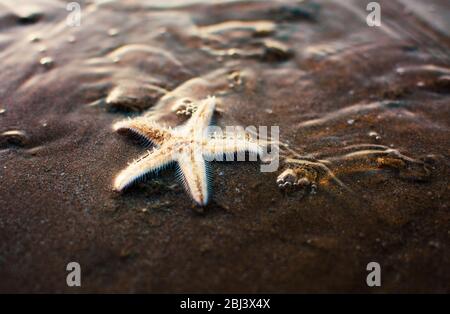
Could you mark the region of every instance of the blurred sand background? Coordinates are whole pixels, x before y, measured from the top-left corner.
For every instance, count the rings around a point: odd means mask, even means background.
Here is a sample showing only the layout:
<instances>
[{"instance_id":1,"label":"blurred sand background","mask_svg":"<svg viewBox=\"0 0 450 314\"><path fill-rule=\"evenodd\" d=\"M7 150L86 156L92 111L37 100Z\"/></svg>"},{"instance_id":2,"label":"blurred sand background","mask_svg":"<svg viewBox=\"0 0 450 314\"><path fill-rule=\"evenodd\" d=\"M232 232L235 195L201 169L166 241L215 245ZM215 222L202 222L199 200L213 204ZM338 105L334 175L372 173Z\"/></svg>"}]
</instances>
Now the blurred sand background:
<instances>
[{"instance_id":1,"label":"blurred sand background","mask_svg":"<svg viewBox=\"0 0 450 314\"><path fill-rule=\"evenodd\" d=\"M383 27L369 27L366 23L366 1L81 1L81 26L67 26L66 0L1 1L0 13L0 292L449 292L450 272L449 154L450 90L450 3L444 0L423 1L415 0L381 1ZM171 170L117 195L111 189L113 177L130 161L143 152L142 147L111 131L112 122L150 111L172 126L182 123L188 118L175 112L181 101L193 103L209 95L216 95L220 103L216 118L218 125L280 125L280 140L291 149L283 154L279 171L272 173L260 173L259 163L214 163L210 166L214 191L211 204L203 210L196 209ZM382 265L382 288L366 287L366 264L374 260ZM65 266L75 260L82 266L82 288L67 288ZM279 189L276 180L288 168L308 183L294 189ZM328 161L327 167L348 189L341 188L319 165L300 166L288 158Z\"/></svg>"}]
</instances>

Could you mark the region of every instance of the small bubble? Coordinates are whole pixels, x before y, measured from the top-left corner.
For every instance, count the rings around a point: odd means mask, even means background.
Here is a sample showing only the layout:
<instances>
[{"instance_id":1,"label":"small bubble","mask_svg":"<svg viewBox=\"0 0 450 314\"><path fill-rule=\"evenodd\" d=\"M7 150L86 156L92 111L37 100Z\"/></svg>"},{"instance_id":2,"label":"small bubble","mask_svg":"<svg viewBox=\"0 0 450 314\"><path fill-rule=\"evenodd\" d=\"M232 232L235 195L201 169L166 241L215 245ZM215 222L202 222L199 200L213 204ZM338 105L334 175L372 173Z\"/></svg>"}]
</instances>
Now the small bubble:
<instances>
[{"instance_id":1,"label":"small bubble","mask_svg":"<svg viewBox=\"0 0 450 314\"><path fill-rule=\"evenodd\" d=\"M52 66L54 62L52 58L50 57L44 57L40 59L40 64L48 68L48 67Z\"/></svg>"},{"instance_id":2,"label":"small bubble","mask_svg":"<svg viewBox=\"0 0 450 314\"><path fill-rule=\"evenodd\" d=\"M274 40L268 39L263 42L264 46L264 50L262 58L266 61L272 61L276 62L285 61L289 59L293 56L293 50L292 50L287 46L283 43Z\"/></svg>"},{"instance_id":3,"label":"small bubble","mask_svg":"<svg viewBox=\"0 0 450 314\"><path fill-rule=\"evenodd\" d=\"M40 46L38 49L38 51L42 53L47 51L47 50L46 46Z\"/></svg>"},{"instance_id":4,"label":"small bubble","mask_svg":"<svg viewBox=\"0 0 450 314\"><path fill-rule=\"evenodd\" d=\"M70 43L74 43L76 40L77 39L73 36L71 36L66 40Z\"/></svg>"},{"instance_id":5,"label":"small bubble","mask_svg":"<svg viewBox=\"0 0 450 314\"><path fill-rule=\"evenodd\" d=\"M25 152L30 155L33 156L34 156L38 155L41 150L42 152L43 146L37 146L26 150Z\"/></svg>"},{"instance_id":6,"label":"small bubble","mask_svg":"<svg viewBox=\"0 0 450 314\"><path fill-rule=\"evenodd\" d=\"M9 130L11 131L6 131L0 134L0 137L3 143L4 140L7 144L11 145L24 146L28 143L28 137L24 131L18 130Z\"/></svg>"},{"instance_id":7,"label":"small bubble","mask_svg":"<svg viewBox=\"0 0 450 314\"><path fill-rule=\"evenodd\" d=\"M440 247L440 243L436 241L429 241L429 246L431 246L431 247L439 249Z\"/></svg>"},{"instance_id":8,"label":"small bubble","mask_svg":"<svg viewBox=\"0 0 450 314\"><path fill-rule=\"evenodd\" d=\"M115 28L112 28L108 30L108 35L112 37L117 36L119 34L119 30Z\"/></svg>"},{"instance_id":9,"label":"small bubble","mask_svg":"<svg viewBox=\"0 0 450 314\"><path fill-rule=\"evenodd\" d=\"M397 68L396 71L398 74L402 74L405 73L405 69L403 68Z\"/></svg>"},{"instance_id":10,"label":"small bubble","mask_svg":"<svg viewBox=\"0 0 450 314\"><path fill-rule=\"evenodd\" d=\"M172 107L172 111L173 111L178 115L184 115L189 116L193 114L197 109L197 106L191 99L187 98L182 98L177 101Z\"/></svg>"},{"instance_id":11,"label":"small bubble","mask_svg":"<svg viewBox=\"0 0 450 314\"><path fill-rule=\"evenodd\" d=\"M0 115L2 115L6 113L6 109L4 108L0 108Z\"/></svg>"},{"instance_id":12,"label":"small bubble","mask_svg":"<svg viewBox=\"0 0 450 314\"><path fill-rule=\"evenodd\" d=\"M239 84L241 84L242 80L241 81L241 76L239 71L235 71L233 72L228 75L228 79L234 83Z\"/></svg>"},{"instance_id":13,"label":"small bubble","mask_svg":"<svg viewBox=\"0 0 450 314\"><path fill-rule=\"evenodd\" d=\"M238 50L233 48L232 48L228 50L227 53L229 56L233 57L237 57L239 54Z\"/></svg>"},{"instance_id":14,"label":"small bubble","mask_svg":"<svg viewBox=\"0 0 450 314\"><path fill-rule=\"evenodd\" d=\"M355 121L354 119L348 119L347 122L347 124L352 125L356 122Z\"/></svg>"},{"instance_id":15,"label":"small bubble","mask_svg":"<svg viewBox=\"0 0 450 314\"><path fill-rule=\"evenodd\" d=\"M368 133L369 136L376 139L376 140L380 140L381 138L381 136L376 132L372 131Z\"/></svg>"},{"instance_id":16,"label":"small bubble","mask_svg":"<svg viewBox=\"0 0 450 314\"><path fill-rule=\"evenodd\" d=\"M38 42L42 39L41 38L40 36L36 34L32 34L29 38L29 41L32 42Z\"/></svg>"}]
</instances>

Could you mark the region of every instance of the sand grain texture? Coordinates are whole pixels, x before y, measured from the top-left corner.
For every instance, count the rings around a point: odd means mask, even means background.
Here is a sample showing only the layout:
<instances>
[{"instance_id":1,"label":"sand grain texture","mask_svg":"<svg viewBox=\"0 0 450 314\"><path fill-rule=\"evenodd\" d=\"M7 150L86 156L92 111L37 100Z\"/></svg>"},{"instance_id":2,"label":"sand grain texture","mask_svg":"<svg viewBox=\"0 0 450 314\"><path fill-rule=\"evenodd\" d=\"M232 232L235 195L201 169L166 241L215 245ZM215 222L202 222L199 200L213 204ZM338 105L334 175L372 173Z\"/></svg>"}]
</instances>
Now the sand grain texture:
<instances>
[{"instance_id":1,"label":"sand grain texture","mask_svg":"<svg viewBox=\"0 0 450 314\"><path fill-rule=\"evenodd\" d=\"M14 2L2 0L0 6L0 292L365 292L384 291L415 292L449 292L450 274L449 150L450 94L450 9L448 1L381 1L383 28L366 26L366 1L225 1L216 5L206 1L139 1L81 2L82 18L80 27L68 27L65 1L47 0ZM211 204L199 214L171 171L138 185L121 195L112 192L112 179L129 161L142 153L142 148L111 130L111 124L127 116L151 112L168 124L178 125L187 118L172 111L181 102L192 103L214 93L218 99L220 111L216 118L218 125L280 125L280 140L301 155L330 160L330 169L350 190L345 190L316 169L297 170L317 183L317 192L280 190L275 181L282 171L296 164L284 162L276 173L260 173L258 163L214 163L211 167L214 191ZM367 288L365 266L373 260L382 264L382 288ZM82 288L66 287L66 266L72 260L82 264ZM397 150L403 155L366 155L367 145L380 145Z\"/></svg>"}]
</instances>

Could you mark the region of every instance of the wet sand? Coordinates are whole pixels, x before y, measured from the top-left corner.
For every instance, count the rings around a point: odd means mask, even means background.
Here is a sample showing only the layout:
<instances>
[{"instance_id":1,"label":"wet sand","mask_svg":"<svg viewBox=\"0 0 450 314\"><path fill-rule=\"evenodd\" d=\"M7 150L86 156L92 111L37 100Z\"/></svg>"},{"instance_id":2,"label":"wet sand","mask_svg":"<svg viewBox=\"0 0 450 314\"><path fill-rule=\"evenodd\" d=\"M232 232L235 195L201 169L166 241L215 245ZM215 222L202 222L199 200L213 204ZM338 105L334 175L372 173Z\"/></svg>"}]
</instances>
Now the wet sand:
<instances>
[{"instance_id":1,"label":"wet sand","mask_svg":"<svg viewBox=\"0 0 450 314\"><path fill-rule=\"evenodd\" d=\"M0 10L0 292L450 292L449 134L450 110L450 5L446 0L381 1L383 27L367 27L365 6L368 1L224 1L220 4L204 1L138 1L82 2L81 26L67 27L65 1L50 0L12 2L2 0ZM120 194L112 192L113 177L144 149L111 130L111 124L128 116L147 114L175 127L188 118L175 112L181 101L195 102L213 94L218 100L217 125L279 125L283 149L279 171L261 174L258 162L211 163L213 192L210 204L202 210L195 206L171 169ZM65 267L72 260L82 264L82 288L67 288ZM382 266L382 287L366 287L366 265L373 260ZM276 179L290 168L292 180L301 180L302 184L280 189Z\"/></svg>"}]
</instances>

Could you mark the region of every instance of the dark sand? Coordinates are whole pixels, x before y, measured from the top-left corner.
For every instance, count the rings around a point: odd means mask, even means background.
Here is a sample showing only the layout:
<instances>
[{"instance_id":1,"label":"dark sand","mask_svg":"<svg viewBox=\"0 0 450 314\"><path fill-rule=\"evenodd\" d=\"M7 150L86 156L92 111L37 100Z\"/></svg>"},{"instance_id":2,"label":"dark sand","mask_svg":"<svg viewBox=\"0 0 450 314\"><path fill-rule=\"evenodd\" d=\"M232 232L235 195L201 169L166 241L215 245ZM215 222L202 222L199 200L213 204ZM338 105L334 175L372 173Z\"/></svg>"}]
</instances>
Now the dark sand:
<instances>
[{"instance_id":1,"label":"dark sand","mask_svg":"<svg viewBox=\"0 0 450 314\"><path fill-rule=\"evenodd\" d=\"M450 6L447 0L381 0L383 28L366 26L366 1L244 2L225 1L221 4L173 1L124 1L99 5L83 1L81 27L67 27L65 1L48 0L0 1L0 110L0 173L0 292L278 292L450 292L449 132L450 114ZM351 191L342 188L316 167L307 168L308 178L318 186L315 194L309 188L280 191L275 180L287 167L300 171L297 165L284 162L276 173L260 173L259 163L212 163L213 194L211 204L201 212L196 208L171 171L116 195L111 188L113 177L144 150L130 140L111 131L111 123L151 107L173 126L186 120L172 112L172 105L185 96L194 100L215 94L219 100L218 125L280 125L280 139L301 155L329 161L328 167ZM365 265L374 260L382 265L382 288L367 288ZM66 287L66 263L77 260L82 266L82 288ZM384 145L399 152L388 155L369 155L364 144ZM356 151L356 159L344 155Z\"/></svg>"}]
</instances>

